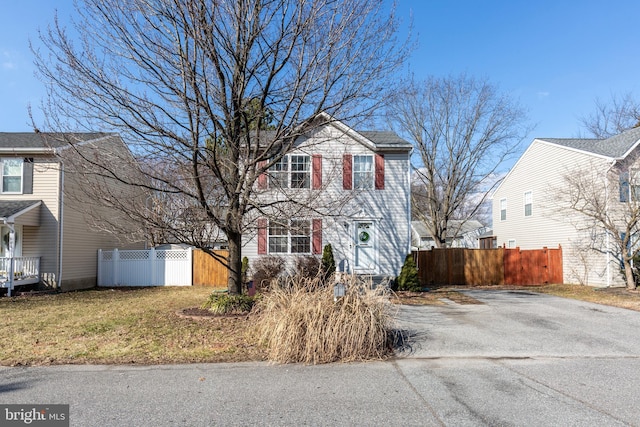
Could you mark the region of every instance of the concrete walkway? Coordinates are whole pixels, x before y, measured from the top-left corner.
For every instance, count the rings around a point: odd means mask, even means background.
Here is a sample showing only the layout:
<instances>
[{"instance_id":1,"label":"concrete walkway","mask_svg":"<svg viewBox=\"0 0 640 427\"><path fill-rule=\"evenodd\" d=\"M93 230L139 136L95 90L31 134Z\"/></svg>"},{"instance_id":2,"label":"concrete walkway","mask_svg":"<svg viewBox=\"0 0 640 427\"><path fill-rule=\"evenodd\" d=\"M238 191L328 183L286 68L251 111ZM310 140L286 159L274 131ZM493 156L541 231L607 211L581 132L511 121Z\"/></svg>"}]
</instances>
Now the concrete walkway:
<instances>
[{"instance_id":1,"label":"concrete walkway","mask_svg":"<svg viewBox=\"0 0 640 427\"><path fill-rule=\"evenodd\" d=\"M70 403L71 426L107 426L320 425L497 426L640 425L640 410L636 404L640 382L640 313L529 293L479 291L468 293L485 304L479 305L448 305L437 307L401 307L398 324L412 337L396 359L383 362L313 366L276 366L263 363L181 365L144 367L68 366L0 369L0 403Z\"/></svg>"}]
</instances>

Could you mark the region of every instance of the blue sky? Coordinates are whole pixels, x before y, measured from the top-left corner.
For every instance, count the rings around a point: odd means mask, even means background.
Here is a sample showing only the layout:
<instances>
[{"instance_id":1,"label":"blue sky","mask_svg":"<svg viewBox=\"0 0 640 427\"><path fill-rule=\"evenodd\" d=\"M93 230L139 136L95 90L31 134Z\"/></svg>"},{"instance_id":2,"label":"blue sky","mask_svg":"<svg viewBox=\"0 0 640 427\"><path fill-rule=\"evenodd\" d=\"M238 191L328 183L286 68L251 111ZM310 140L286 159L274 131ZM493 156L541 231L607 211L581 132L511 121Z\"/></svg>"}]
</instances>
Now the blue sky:
<instances>
[{"instance_id":1,"label":"blue sky","mask_svg":"<svg viewBox=\"0 0 640 427\"><path fill-rule=\"evenodd\" d=\"M414 32L418 39L418 47L411 58L409 67L417 78L433 75L455 75L464 72L472 76L486 78L517 99L528 110L531 121L536 126L528 137L574 137L580 130L578 118L592 112L596 96L608 100L612 93L632 92L640 99L640 55L636 52L640 45L640 33L637 29L637 18L640 14L640 0L585 1L541 0L532 1L422 0L398 0L397 14L406 25L413 15ZM29 39L38 42L37 31L52 22L55 9L63 21L73 10L71 0L22 0L14 2L3 2L0 23L0 132L31 131L27 107L30 103L36 111L44 93L43 85L34 77L33 58L28 46Z\"/></svg>"}]
</instances>

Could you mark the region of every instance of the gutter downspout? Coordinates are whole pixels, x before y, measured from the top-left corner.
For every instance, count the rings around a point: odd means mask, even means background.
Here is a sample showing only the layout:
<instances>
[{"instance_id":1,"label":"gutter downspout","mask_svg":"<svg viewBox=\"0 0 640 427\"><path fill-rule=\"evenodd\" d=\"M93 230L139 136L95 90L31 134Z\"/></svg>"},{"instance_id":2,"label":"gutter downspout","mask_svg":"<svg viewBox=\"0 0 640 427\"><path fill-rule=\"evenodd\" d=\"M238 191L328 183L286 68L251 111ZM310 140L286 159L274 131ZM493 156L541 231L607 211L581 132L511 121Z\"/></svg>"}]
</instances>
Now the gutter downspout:
<instances>
[{"instance_id":1,"label":"gutter downspout","mask_svg":"<svg viewBox=\"0 0 640 427\"><path fill-rule=\"evenodd\" d=\"M63 245L64 207L64 164L61 160L60 162L59 192L60 193L59 202L59 208L58 215L59 213L58 230L58 272L56 280L57 286L61 291L62 278L63 258Z\"/></svg>"}]
</instances>

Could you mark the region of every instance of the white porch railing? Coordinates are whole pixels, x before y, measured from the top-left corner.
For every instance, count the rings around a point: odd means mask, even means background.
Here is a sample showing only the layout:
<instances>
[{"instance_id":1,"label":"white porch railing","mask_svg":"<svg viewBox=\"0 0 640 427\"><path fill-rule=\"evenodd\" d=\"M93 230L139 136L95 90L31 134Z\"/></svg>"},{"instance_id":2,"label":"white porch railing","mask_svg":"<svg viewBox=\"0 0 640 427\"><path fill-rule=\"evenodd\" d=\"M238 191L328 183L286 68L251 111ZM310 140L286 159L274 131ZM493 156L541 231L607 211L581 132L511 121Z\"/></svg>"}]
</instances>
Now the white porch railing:
<instances>
[{"instance_id":1,"label":"white porch railing","mask_svg":"<svg viewBox=\"0 0 640 427\"><path fill-rule=\"evenodd\" d=\"M38 283L40 278L40 257L13 257L14 264L13 268L14 274L14 286L17 285ZM9 275L11 258L7 257L0 257L0 287L9 287Z\"/></svg>"},{"instance_id":2,"label":"white porch railing","mask_svg":"<svg viewBox=\"0 0 640 427\"><path fill-rule=\"evenodd\" d=\"M153 249L147 250L98 250L98 286L192 286L192 249L170 250L157 250Z\"/></svg>"}]
</instances>

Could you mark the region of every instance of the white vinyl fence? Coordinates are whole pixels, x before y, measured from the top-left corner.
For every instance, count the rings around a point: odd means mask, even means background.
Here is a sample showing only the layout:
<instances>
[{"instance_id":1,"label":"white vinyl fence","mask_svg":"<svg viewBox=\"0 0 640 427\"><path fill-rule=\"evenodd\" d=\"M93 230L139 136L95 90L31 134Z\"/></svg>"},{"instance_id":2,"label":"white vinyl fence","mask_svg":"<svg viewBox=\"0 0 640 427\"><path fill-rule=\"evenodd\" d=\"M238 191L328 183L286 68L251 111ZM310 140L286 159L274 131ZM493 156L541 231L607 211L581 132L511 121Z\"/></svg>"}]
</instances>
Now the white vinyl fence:
<instances>
[{"instance_id":1,"label":"white vinyl fence","mask_svg":"<svg viewBox=\"0 0 640 427\"><path fill-rule=\"evenodd\" d=\"M123 286L192 286L192 249L166 250L116 250L109 251L98 250L98 286L110 287Z\"/></svg>"}]
</instances>

